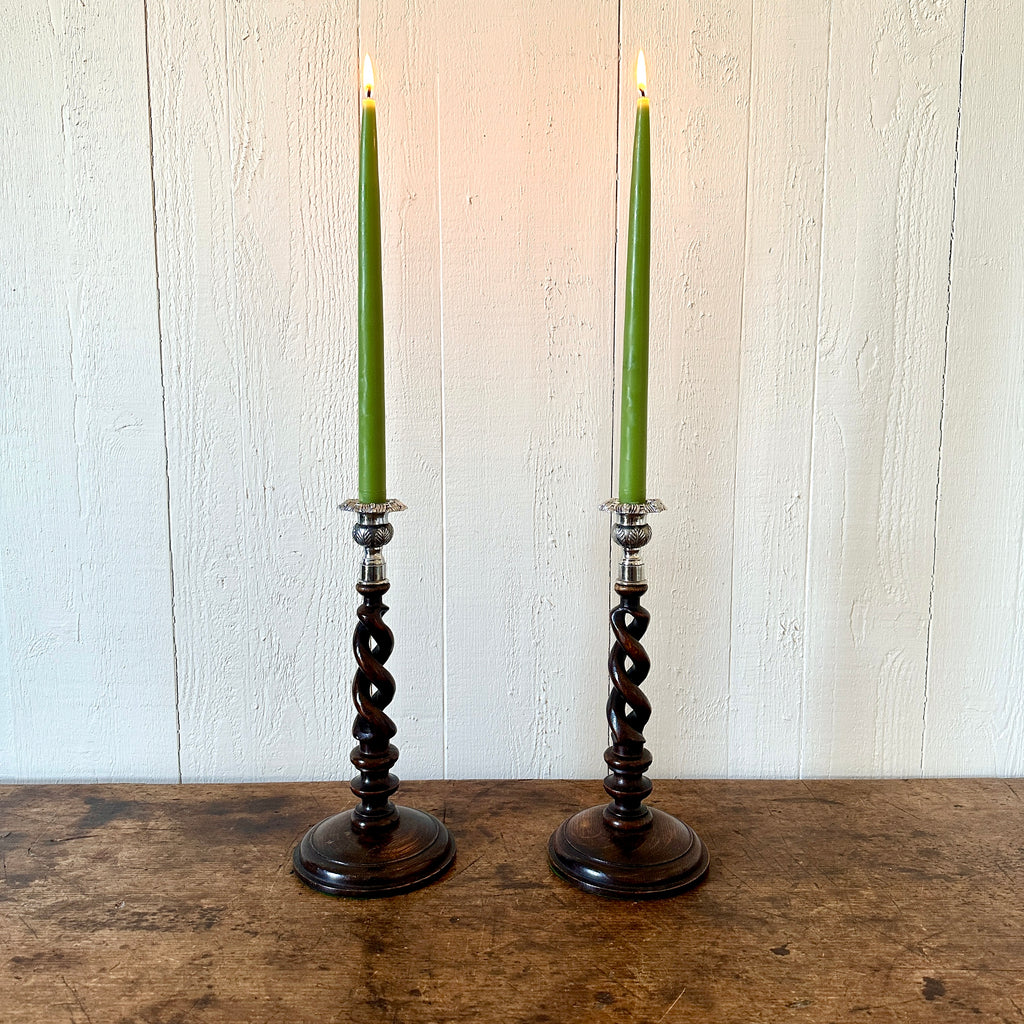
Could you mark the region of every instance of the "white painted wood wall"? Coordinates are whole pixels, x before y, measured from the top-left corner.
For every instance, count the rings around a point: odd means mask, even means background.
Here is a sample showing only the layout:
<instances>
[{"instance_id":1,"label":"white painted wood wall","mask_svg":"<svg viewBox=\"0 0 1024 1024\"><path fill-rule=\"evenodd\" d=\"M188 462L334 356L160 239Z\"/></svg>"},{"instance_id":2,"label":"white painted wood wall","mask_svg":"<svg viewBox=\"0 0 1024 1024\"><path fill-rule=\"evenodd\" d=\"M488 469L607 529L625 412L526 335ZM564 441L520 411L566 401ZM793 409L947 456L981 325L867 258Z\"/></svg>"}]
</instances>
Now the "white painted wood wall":
<instances>
[{"instance_id":1,"label":"white painted wood wall","mask_svg":"<svg viewBox=\"0 0 1024 1024\"><path fill-rule=\"evenodd\" d=\"M1024 17L1011 0L674 0L661 3L413 0L27 0L0 17L0 780L206 780L348 778L354 549L338 502L355 491L355 202L359 55L369 50L377 65L385 246L390 492L408 503L389 551L402 777L600 776L610 564L608 521L595 507L613 492L618 347L635 50L647 50L655 145L650 489L668 504L649 547L654 775L693 776L1020 774L1024 768L1024 163L1024 101L1019 83Z\"/></svg>"}]
</instances>

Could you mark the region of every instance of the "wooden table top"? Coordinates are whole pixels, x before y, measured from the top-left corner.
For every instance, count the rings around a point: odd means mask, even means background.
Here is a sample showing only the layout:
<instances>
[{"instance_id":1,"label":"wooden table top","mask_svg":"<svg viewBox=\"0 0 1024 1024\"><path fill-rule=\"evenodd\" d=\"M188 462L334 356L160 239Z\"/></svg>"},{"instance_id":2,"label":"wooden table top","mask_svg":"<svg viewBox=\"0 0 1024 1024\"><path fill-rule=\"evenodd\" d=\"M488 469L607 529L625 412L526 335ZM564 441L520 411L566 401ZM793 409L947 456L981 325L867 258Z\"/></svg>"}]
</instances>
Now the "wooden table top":
<instances>
[{"instance_id":1,"label":"wooden table top","mask_svg":"<svg viewBox=\"0 0 1024 1024\"><path fill-rule=\"evenodd\" d=\"M419 1022L648 1022L768 1022L1023 1021L1024 1008L1024 782L991 781L657 782L651 803L688 821L711 848L712 872L704 886L670 900L642 903L614 902L578 891L550 874L546 861L547 837L566 815L603 799L598 782L502 782L404 783L397 799L444 818L459 843L455 870L431 888L386 900L340 900L307 889L291 872L291 850L310 824L353 803L343 784L0 786L0 1017L4 1022L189 1024L193 1022L399 1024Z\"/></svg>"}]
</instances>

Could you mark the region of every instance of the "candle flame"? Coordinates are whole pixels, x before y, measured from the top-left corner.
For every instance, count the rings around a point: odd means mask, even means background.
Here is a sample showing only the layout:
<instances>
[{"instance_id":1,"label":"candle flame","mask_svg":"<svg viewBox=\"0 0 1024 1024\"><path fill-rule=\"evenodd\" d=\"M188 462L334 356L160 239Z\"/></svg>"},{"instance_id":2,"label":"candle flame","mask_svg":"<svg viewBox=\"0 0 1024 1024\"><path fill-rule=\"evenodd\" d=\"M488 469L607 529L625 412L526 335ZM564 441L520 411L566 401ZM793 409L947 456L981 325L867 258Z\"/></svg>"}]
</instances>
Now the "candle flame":
<instances>
[{"instance_id":1,"label":"candle flame","mask_svg":"<svg viewBox=\"0 0 1024 1024\"><path fill-rule=\"evenodd\" d=\"M369 56L367 53L364 58L363 73L363 89L368 99L371 96L374 85L374 80L372 64Z\"/></svg>"},{"instance_id":2,"label":"candle flame","mask_svg":"<svg viewBox=\"0 0 1024 1024\"><path fill-rule=\"evenodd\" d=\"M638 54L636 69L636 74L637 86L641 94L645 96L647 85L646 65L643 51L641 49Z\"/></svg>"}]
</instances>

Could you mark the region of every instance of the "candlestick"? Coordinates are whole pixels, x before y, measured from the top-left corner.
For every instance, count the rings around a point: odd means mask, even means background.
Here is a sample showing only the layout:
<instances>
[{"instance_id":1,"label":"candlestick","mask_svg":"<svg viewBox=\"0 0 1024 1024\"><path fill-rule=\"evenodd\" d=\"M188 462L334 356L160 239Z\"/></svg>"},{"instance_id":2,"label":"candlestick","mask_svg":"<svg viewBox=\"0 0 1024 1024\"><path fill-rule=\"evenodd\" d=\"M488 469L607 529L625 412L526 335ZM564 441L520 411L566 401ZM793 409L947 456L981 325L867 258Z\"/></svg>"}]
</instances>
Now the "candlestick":
<instances>
[{"instance_id":1,"label":"candlestick","mask_svg":"<svg viewBox=\"0 0 1024 1024\"><path fill-rule=\"evenodd\" d=\"M641 642L651 617L639 602L648 588L641 549L652 537L647 514L664 510L663 503L654 498L643 503L606 502L601 508L614 513L613 539L624 549L615 589L621 601L609 614L614 640L608 660L612 689L607 702L607 720L613 741L604 754L609 771L603 785L612 802L582 811L564 821L549 839L549 862L557 875L586 891L623 899L651 899L675 895L701 882L708 871L709 857L703 842L688 825L659 809L647 807L644 802L654 788L645 774L653 760L646 748L643 731L651 714L651 706L641 689L652 664Z\"/></svg>"},{"instance_id":2,"label":"candlestick","mask_svg":"<svg viewBox=\"0 0 1024 1024\"><path fill-rule=\"evenodd\" d=\"M364 60L358 204L358 366L359 444L359 498L362 503L380 503L386 500L385 401L384 384L383 305L380 210L375 102L373 98L373 73L370 58L367 54Z\"/></svg>"},{"instance_id":3,"label":"candlestick","mask_svg":"<svg viewBox=\"0 0 1024 1024\"><path fill-rule=\"evenodd\" d=\"M390 802L400 783L391 772L399 753L391 741L397 728L385 710L395 694L395 681L384 665L393 651L394 636L382 618L388 609L382 600L389 588L383 550L394 534L388 514L406 509L401 502L364 503L350 498L341 507L359 514L352 537L364 550L357 590L361 597L353 643L357 667L352 686L356 715L352 732L358 743L351 753L352 764L359 772L350 785L359 802L354 809L329 817L309 830L293 853L294 872L310 887L329 894L362 897L390 896L416 889L441 877L455 861L455 843L444 824L431 814Z\"/></svg>"},{"instance_id":4,"label":"candlestick","mask_svg":"<svg viewBox=\"0 0 1024 1024\"><path fill-rule=\"evenodd\" d=\"M643 503L646 499L647 425L648 393L650 266L651 213L650 113L646 90L646 74L644 56L641 50L637 62L637 82L639 93L637 102L632 164L627 250L624 320L620 434L619 501L625 503Z\"/></svg>"}]
</instances>

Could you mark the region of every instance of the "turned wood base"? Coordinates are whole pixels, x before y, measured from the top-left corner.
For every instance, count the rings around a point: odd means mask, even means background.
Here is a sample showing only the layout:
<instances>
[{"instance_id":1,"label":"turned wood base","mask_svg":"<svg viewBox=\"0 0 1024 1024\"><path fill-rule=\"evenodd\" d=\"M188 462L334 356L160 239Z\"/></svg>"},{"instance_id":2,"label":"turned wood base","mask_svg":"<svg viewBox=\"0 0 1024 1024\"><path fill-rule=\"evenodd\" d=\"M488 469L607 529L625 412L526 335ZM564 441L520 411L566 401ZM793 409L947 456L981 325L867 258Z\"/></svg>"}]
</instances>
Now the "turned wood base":
<instances>
[{"instance_id":1,"label":"turned wood base","mask_svg":"<svg viewBox=\"0 0 1024 1024\"><path fill-rule=\"evenodd\" d=\"M455 858L455 843L446 826L431 814L399 805L397 825L382 833L379 829L369 834L357 832L352 826L352 810L328 818L311 828L294 851L293 862L296 874L310 887L331 895L367 898L392 896L414 890L438 879L451 867Z\"/></svg>"},{"instance_id":2,"label":"turned wood base","mask_svg":"<svg viewBox=\"0 0 1024 1024\"><path fill-rule=\"evenodd\" d=\"M551 836L548 849L550 865L558 876L586 891L613 898L636 900L669 897L693 887L703 880L708 871L709 857L704 844L692 829L680 820L658 809L650 808L652 819L649 827L620 834L605 823L605 806L596 806L583 811L564 821Z\"/></svg>"}]
</instances>

